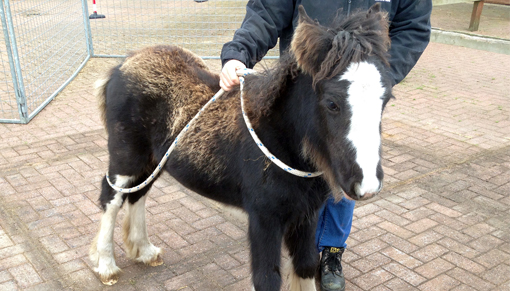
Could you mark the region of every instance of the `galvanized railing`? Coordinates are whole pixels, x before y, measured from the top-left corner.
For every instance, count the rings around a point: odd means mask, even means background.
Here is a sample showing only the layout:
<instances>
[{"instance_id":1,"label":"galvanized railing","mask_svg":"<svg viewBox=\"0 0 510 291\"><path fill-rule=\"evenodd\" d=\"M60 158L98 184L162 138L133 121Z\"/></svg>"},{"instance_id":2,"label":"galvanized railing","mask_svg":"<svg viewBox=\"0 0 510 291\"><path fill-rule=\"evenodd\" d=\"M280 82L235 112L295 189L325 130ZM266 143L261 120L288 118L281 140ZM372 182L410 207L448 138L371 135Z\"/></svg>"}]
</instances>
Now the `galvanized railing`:
<instances>
[{"instance_id":1,"label":"galvanized railing","mask_svg":"<svg viewBox=\"0 0 510 291\"><path fill-rule=\"evenodd\" d=\"M211 0L203 2L191 0L96 0L97 5L92 6L92 0L2 0L0 11L2 29L4 37L0 39L0 122L19 123L27 123L55 97L78 73L90 57L124 57L129 51L156 44L174 44L189 49L204 58L219 58L222 45L232 39L234 32L240 25L244 17L247 0ZM278 50L268 53L269 58L278 56Z\"/></svg>"},{"instance_id":2,"label":"galvanized railing","mask_svg":"<svg viewBox=\"0 0 510 291\"><path fill-rule=\"evenodd\" d=\"M87 47L88 40L83 13L84 6L81 2L74 0L27 0L15 1L3 0L0 9L0 14L4 36L0 49L1 60L3 70L0 77L0 122L25 123L29 121L63 89L85 64L90 56Z\"/></svg>"}]
</instances>

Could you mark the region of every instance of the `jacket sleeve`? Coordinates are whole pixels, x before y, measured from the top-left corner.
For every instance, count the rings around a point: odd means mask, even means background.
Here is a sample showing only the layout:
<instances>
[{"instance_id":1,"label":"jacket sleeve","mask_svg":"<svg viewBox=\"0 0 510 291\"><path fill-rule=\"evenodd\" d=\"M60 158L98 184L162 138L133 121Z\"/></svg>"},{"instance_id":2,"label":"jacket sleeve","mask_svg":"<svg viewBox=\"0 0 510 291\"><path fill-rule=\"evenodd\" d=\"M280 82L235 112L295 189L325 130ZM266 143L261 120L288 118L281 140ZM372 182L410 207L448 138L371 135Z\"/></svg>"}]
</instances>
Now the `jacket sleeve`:
<instances>
[{"instance_id":1,"label":"jacket sleeve","mask_svg":"<svg viewBox=\"0 0 510 291\"><path fill-rule=\"evenodd\" d=\"M228 42L223 46L221 54L222 66L227 61L231 59L236 59L244 63L247 67L251 68L264 57L267 52L276 45L279 37L283 29L292 24L292 20L294 11L294 0L250 0L246 7L246 14L241 26L235 33L232 41Z\"/></svg>"},{"instance_id":2,"label":"jacket sleeve","mask_svg":"<svg viewBox=\"0 0 510 291\"><path fill-rule=\"evenodd\" d=\"M432 0L400 0L396 11L390 25L390 29L391 47L389 51L390 57L391 73L395 84L401 82L412 69L429 43L431 31L430 18L432 7Z\"/></svg>"}]
</instances>

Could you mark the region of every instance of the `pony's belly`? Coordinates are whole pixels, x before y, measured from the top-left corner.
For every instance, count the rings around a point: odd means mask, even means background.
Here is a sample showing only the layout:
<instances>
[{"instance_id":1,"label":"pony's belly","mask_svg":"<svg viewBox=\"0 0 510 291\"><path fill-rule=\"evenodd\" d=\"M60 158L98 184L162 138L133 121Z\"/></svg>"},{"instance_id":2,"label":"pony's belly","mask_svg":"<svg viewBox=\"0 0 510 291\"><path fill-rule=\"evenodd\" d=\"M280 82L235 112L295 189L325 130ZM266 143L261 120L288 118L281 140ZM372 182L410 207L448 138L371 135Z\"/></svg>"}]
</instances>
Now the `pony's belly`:
<instances>
[{"instance_id":1,"label":"pony's belly","mask_svg":"<svg viewBox=\"0 0 510 291\"><path fill-rule=\"evenodd\" d=\"M184 186L200 195L219 202L238 207L242 207L242 201L241 192L233 186L234 184L228 179L229 175L226 173L217 173L213 176L208 175L208 173L194 168L193 166L180 164L178 167L174 166L165 167L168 173Z\"/></svg>"}]
</instances>

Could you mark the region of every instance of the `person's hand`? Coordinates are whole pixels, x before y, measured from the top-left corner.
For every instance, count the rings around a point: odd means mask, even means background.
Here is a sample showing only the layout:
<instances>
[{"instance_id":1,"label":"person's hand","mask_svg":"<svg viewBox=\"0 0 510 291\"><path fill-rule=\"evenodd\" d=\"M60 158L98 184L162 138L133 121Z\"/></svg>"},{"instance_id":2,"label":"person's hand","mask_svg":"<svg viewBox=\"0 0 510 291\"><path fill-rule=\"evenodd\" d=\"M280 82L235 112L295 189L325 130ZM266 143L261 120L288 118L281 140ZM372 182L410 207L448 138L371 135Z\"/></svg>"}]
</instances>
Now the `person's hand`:
<instances>
[{"instance_id":1,"label":"person's hand","mask_svg":"<svg viewBox=\"0 0 510 291\"><path fill-rule=\"evenodd\" d=\"M236 73L237 70L246 68L246 65L239 61L234 59L227 61L223 67L223 68L220 75L220 86L223 90L228 91L230 91L234 86L239 85L239 78Z\"/></svg>"}]
</instances>

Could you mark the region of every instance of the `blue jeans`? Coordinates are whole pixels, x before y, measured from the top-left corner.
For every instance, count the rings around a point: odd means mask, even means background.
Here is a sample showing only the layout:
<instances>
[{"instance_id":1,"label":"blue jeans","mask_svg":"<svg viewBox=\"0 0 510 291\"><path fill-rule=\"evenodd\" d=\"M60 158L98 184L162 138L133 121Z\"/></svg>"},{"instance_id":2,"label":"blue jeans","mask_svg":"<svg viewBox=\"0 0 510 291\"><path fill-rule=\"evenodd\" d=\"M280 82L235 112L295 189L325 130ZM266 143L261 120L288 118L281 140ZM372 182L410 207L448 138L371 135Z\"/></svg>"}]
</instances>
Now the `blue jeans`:
<instances>
[{"instance_id":1,"label":"blue jeans","mask_svg":"<svg viewBox=\"0 0 510 291\"><path fill-rule=\"evenodd\" d=\"M321 252L324 247L347 247L346 242L351 230L353 213L355 202L344 197L338 203L334 203L334 199L331 197L326 202L321 209L319 213L319 217L316 232L316 245L319 252Z\"/></svg>"}]
</instances>

